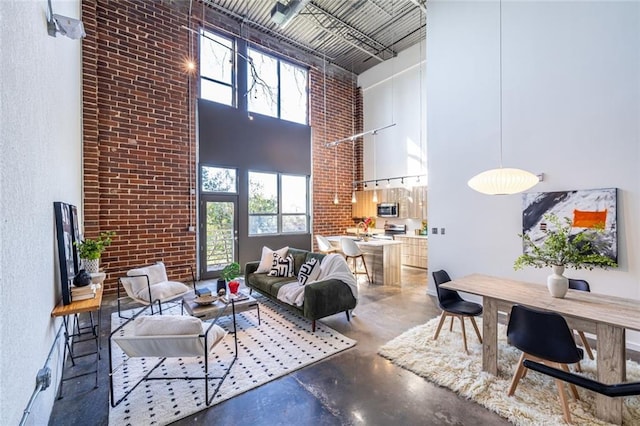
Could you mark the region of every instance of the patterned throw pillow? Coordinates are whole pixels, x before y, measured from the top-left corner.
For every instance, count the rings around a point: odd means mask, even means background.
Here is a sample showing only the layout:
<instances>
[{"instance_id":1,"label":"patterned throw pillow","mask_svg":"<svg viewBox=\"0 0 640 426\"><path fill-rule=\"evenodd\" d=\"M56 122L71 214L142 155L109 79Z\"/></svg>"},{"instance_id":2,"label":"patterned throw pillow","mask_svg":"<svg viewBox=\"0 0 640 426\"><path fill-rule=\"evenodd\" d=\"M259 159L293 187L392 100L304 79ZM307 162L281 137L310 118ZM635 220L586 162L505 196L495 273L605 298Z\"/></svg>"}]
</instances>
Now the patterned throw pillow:
<instances>
[{"instance_id":1,"label":"patterned throw pillow","mask_svg":"<svg viewBox=\"0 0 640 426\"><path fill-rule=\"evenodd\" d=\"M287 255L289 248L288 246L275 251L270 249L269 247L263 246L261 259L258 268L255 272L258 273L268 273L272 267L273 261L273 254L276 253L283 257Z\"/></svg>"},{"instance_id":2,"label":"patterned throw pillow","mask_svg":"<svg viewBox=\"0 0 640 426\"><path fill-rule=\"evenodd\" d=\"M301 286L303 286L310 282L315 281L318 277L320 273L320 263L317 258L312 258L301 266L300 270L298 274L298 281Z\"/></svg>"},{"instance_id":3,"label":"patterned throw pillow","mask_svg":"<svg viewBox=\"0 0 640 426\"><path fill-rule=\"evenodd\" d=\"M276 252L274 252L273 257L273 261L271 269L268 274L268 276L283 277L293 277L294 273L294 257L290 254L285 257L281 256Z\"/></svg>"}]
</instances>

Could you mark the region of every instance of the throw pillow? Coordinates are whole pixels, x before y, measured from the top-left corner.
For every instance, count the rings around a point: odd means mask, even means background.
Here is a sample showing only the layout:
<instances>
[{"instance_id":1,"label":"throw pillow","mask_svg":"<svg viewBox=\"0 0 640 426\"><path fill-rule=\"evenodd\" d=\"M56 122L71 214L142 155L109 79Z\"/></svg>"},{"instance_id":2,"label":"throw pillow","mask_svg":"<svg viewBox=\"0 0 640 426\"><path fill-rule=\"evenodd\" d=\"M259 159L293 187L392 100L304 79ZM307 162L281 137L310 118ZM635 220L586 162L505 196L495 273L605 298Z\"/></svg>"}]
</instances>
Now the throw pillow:
<instances>
[{"instance_id":1,"label":"throw pillow","mask_svg":"<svg viewBox=\"0 0 640 426\"><path fill-rule=\"evenodd\" d=\"M316 280L317 280L320 275L320 263L317 259L313 258L308 260L305 264L300 267L300 272L298 272L298 282L300 285L304 285Z\"/></svg>"},{"instance_id":2,"label":"throw pillow","mask_svg":"<svg viewBox=\"0 0 640 426\"><path fill-rule=\"evenodd\" d=\"M271 270L273 263L273 256L275 252L282 257L286 256L289 250L288 246L275 251L272 250L268 247L264 246L262 249L262 253L260 263L257 270L254 272L259 273L267 273Z\"/></svg>"},{"instance_id":3,"label":"throw pillow","mask_svg":"<svg viewBox=\"0 0 640 426\"><path fill-rule=\"evenodd\" d=\"M133 277L126 280L131 287L131 292L136 294L145 289L148 289L148 284L151 285L168 280L165 267L163 262L157 262L155 265L139 268L130 269L127 273L127 277ZM144 275L148 276L149 280L147 285L147 279Z\"/></svg>"},{"instance_id":4,"label":"throw pillow","mask_svg":"<svg viewBox=\"0 0 640 426\"><path fill-rule=\"evenodd\" d=\"M292 255L288 255L285 257L281 256L277 253L274 253L273 258L273 263L268 275L278 277L294 277L294 259Z\"/></svg>"},{"instance_id":5,"label":"throw pillow","mask_svg":"<svg viewBox=\"0 0 640 426\"><path fill-rule=\"evenodd\" d=\"M134 335L139 336L168 335L197 335L202 333L203 328L202 321L195 317L175 315L164 315L151 316L146 315L138 317L134 320L133 325Z\"/></svg>"},{"instance_id":6,"label":"throw pillow","mask_svg":"<svg viewBox=\"0 0 640 426\"><path fill-rule=\"evenodd\" d=\"M317 280L320 273L320 263L317 258L312 258L302 265L298 274L298 280L299 284L303 286L310 282Z\"/></svg>"}]
</instances>

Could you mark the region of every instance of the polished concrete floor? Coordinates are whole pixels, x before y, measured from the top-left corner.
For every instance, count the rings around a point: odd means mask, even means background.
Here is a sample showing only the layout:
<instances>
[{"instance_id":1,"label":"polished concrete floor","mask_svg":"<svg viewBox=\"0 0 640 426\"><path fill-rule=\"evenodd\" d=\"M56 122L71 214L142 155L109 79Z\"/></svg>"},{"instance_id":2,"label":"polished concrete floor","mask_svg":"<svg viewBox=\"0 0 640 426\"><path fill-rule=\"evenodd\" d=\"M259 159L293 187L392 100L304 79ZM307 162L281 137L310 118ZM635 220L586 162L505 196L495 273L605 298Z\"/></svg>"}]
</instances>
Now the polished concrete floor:
<instances>
[{"instance_id":1,"label":"polished concrete floor","mask_svg":"<svg viewBox=\"0 0 640 426\"><path fill-rule=\"evenodd\" d=\"M358 342L355 347L174 423L178 425L212 424L219 425L477 425L506 425L508 422L478 405L394 365L377 354L378 347L409 329L439 315L439 311L433 298L426 294L427 270L405 267L402 273L402 287L369 286L362 278L359 284L359 303L350 323L343 313L323 319L324 323ZM50 425L108 425L108 377L107 344L110 313L115 310L114 298L105 298L102 311L102 360L100 364L99 387L94 389L94 377L87 376L64 384L64 397L55 403L50 420Z\"/></svg>"}]
</instances>

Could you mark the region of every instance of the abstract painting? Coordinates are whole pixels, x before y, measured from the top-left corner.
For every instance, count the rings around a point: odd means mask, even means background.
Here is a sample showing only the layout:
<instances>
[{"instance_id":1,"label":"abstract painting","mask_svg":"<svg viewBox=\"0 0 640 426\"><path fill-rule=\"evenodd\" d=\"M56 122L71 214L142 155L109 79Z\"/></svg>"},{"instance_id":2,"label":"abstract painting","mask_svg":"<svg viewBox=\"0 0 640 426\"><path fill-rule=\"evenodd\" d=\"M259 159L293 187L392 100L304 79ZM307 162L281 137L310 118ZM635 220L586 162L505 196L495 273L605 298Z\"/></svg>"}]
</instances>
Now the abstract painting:
<instances>
[{"instance_id":1,"label":"abstract painting","mask_svg":"<svg viewBox=\"0 0 640 426\"><path fill-rule=\"evenodd\" d=\"M71 297L70 288L76 273L78 272L79 261L79 257L74 243L79 241L77 210L75 206L61 202L54 202L54 208L60 275L63 304L67 305L71 303Z\"/></svg>"},{"instance_id":2,"label":"abstract painting","mask_svg":"<svg viewBox=\"0 0 640 426\"><path fill-rule=\"evenodd\" d=\"M573 235L592 229L601 229L602 232L597 233L598 252L617 263L617 188L608 188L606 189L576 190L568 191L523 193L523 234L528 235L536 245L541 244L545 237L545 231L550 224L545 221L544 216L551 213L562 220L568 217L572 224Z\"/></svg>"}]
</instances>

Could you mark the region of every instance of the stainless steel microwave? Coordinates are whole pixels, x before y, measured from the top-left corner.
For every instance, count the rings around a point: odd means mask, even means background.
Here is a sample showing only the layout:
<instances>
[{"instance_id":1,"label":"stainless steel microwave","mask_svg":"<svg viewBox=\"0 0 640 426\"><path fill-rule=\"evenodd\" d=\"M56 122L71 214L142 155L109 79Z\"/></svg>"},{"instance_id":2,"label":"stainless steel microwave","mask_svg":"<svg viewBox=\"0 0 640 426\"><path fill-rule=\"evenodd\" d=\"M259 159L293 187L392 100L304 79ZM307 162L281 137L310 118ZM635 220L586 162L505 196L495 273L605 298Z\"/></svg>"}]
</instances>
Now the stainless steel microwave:
<instances>
[{"instance_id":1,"label":"stainless steel microwave","mask_svg":"<svg viewBox=\"0 0 640 426\"><path fill-rule=\"evenodd\" d=\"M377 206L377 217L398 217L398 203L378 203Z\"/></svg>"}]
</instances>

